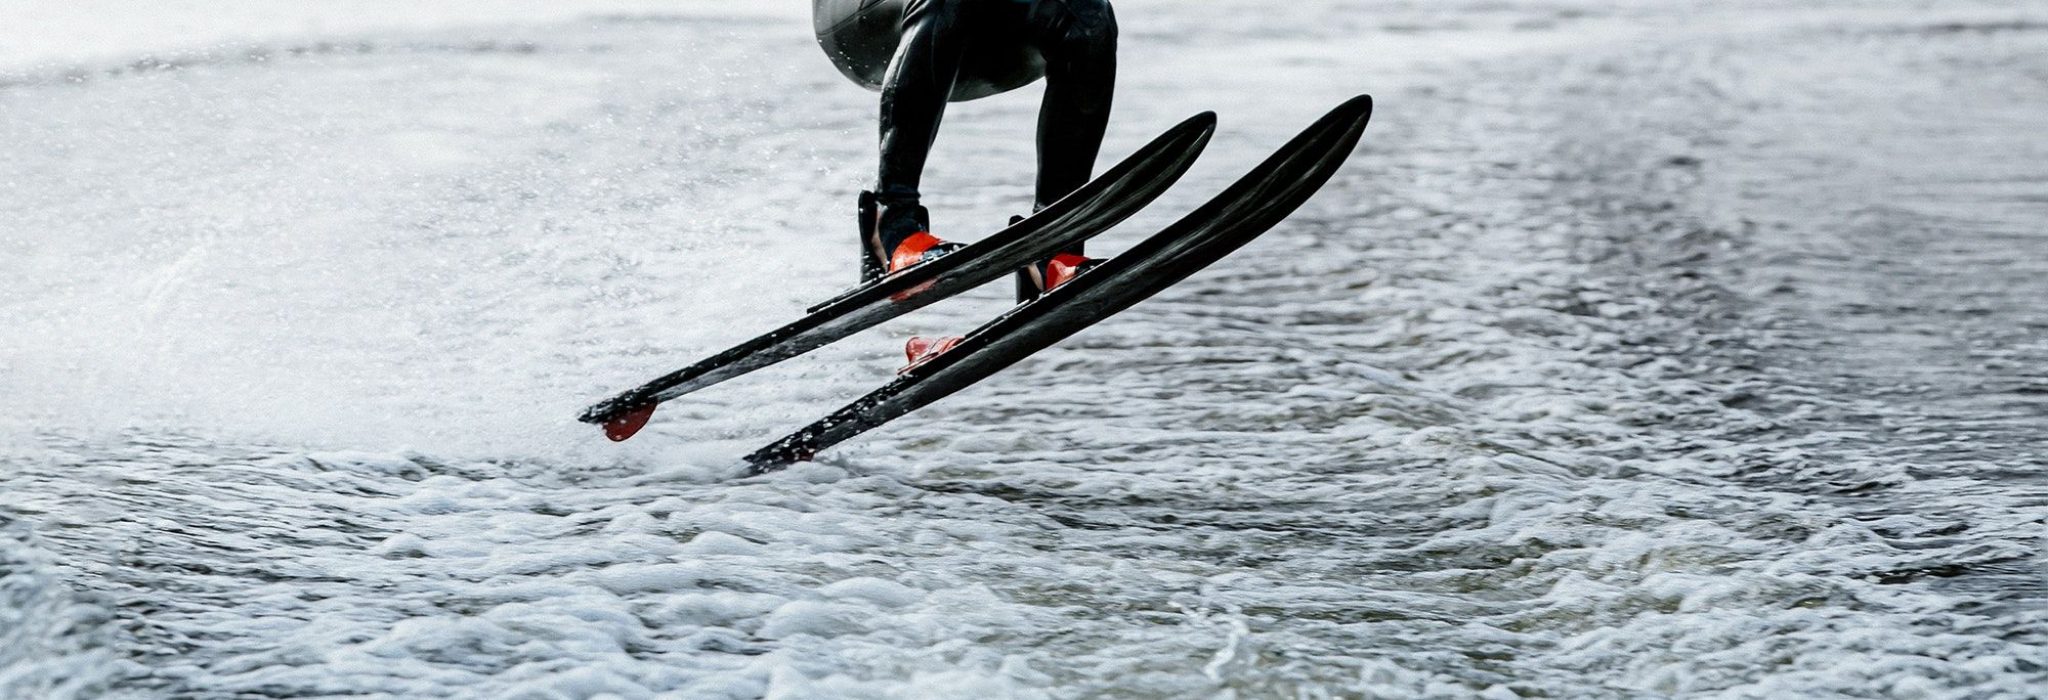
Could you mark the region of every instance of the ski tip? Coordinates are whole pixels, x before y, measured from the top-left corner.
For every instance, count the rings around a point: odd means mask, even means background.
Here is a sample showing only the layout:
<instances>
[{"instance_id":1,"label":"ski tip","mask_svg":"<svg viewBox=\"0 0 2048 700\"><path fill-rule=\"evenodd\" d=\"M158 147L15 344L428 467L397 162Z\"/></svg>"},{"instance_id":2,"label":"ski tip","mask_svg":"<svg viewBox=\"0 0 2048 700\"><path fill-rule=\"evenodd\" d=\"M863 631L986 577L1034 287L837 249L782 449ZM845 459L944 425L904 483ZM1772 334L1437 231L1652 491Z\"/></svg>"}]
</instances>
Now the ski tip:
<instances>
[{"instance_id":1,"label":"ski tip","mask_svg":"<svg viewBox=\"0 0 2048 700\"><path fill-rule=\"evenodd\" d=\"M1348 100L1337 109L1341 112L1355 112L1368 119L1373 112L1374 100L1370 94L1361 94Z\"/></svg>"},{"instance_id":2,"label":"ski tip","mask_svg":"<svg viewBox=\"0 0 2048 700\"><path fill-rule=\"evenodd\" d=\"M614 442L622 442L636 435L650 420L656 409L656 404L647 404L623 413L605 422L603 428L606 437Z\"/></svg>"}]
</instances>

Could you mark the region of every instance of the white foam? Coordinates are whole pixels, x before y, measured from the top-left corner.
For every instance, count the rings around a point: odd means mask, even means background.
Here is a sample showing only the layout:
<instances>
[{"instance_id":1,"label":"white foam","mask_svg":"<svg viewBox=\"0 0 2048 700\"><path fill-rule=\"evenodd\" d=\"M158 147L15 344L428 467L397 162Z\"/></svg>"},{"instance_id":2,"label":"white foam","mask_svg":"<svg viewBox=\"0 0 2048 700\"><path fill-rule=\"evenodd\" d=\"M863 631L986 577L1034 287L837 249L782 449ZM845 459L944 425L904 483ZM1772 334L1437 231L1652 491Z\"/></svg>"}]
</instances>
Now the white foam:
<instances>
[{"instance_id":1,"label":"white foam","mask_svg":"<svg viewBox=\"0 0 2048 700\"><path fill-rule=\"evenodd\" d=\"M1218 107L1224 125L1199 168L1139 222L1092 245L1109 252L1223 185L1339 96L1374 91L1382 109L1353 165L1287 226L1171 290L978 387L781 475L741 479L733 457L889 378L900 335L959 331L1007 307L1007 289L982 290L800 361L666 405L643 437L615 446L570 419L585 401L772 326L851 280L845 212L871 161L873 96L841 84L799 21L707 21L685 9L632 20L576 20L595 7L512 4L500 15L428 4L381 25L372 4L227 6L188 37L100 26L116 58L52 52L87 68L76 83L29 80L0 90L0 209L18 224L0 232L0 388L1 506L38 535L0 542L6 620L0 695L119 683L134 694L815 698L994 697L2026 696L2039 684L2042 617L2022 585L2041 557L2041 492L1992 457L1960 466L1933 453L2019 439L2011 421L1966 436L1940 414L1827 386L1779 344L1800 318L1766 302L1772 258L1742 257L1799 232L1742 229L1757 200L1694 169L1838 143L1833 135L1759 127L1871 99L1920 70L2029 56L2039 31L1993 27L1946 44L1913 28L2010 9L1777 9L1762 3L1203 3L1127 0L1121 97L1107 152L1120 153L1189 112ZM942 223L974 232L1028 206L1033 93L956 106L927 182ZM131 57L245 38L288 49L338 36L369 48L116 72ZM328 28L263 19L304 10L299 19L361 14ZM1765 178L1819 203L1840 191ZM1992 360L2027 366L2019 344Z\"/></svg>"}]
</instances>

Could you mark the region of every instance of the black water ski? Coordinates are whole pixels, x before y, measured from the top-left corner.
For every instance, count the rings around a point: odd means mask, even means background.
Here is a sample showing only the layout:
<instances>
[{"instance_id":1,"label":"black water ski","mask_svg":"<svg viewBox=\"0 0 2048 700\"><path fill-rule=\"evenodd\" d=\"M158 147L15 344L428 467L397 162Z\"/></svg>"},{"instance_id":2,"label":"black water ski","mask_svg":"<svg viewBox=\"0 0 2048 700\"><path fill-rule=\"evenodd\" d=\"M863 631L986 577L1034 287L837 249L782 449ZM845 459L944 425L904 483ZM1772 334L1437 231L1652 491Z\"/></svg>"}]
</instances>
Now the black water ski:
<instances>
[{"instance_id":1,"label":"black water ski","mask_svg":"<svg viewBox=\"0 0 2048 700\"><path fill-rule=\"evenodd\" d=\"M1196 211L1130 249L1031 302L1019 306L970 333L960 344L817 422L746 457L752 474L766 473L800 460L958 391L1098 321L1138 303L1227 255L1270 229L1304 203L1327 182L1355 148L1373 110L1369 95L1350 100L1312 125L1256 169Z\"/></svg>"},{"instance_id":2,"label":"black water ski","mask_svg":"<svg viewBox=\"0 0 2048 700\"><path fill-rule=\"evenodd\" d=\"M1216 116L1207 111L1180 123L1095 179L1041 211L956 252L898 272L829 300L794 322L587 408L578 420L606 426L607 435L621 441L638 430L658 403L774 364L1005 275L1025 265L1105 231L1149 204L1183 175L1203 150L1215 128Z\"/></svg>"}]
</instances>

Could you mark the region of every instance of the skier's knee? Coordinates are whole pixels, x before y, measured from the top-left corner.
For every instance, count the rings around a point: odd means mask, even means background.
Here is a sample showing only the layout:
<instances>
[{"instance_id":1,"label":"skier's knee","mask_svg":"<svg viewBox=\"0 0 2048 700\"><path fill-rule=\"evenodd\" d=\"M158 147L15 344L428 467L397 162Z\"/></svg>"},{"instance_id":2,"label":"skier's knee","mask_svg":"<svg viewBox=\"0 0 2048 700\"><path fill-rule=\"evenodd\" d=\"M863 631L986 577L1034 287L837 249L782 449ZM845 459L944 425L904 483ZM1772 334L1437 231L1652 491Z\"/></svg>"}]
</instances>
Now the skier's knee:
<instances>
[{"instance_id":1,"label":"skier's knee","mask_svg":"<svg viewBox=\"0 0 2048 700\"><path fill-rule=\"evenodd\" d=\"M1061 52L1076 59L1113 56L1117 47L1118 27L1108 0L1060 0L1065 10L1057 34Z\"/></svg>"},{"instance_id":2,"label":"skier's knee","mask_svg":"<svg viewBox=\"0 0 2048 700\"><path fill-rule=\"evenodd\" d=\"M1114 14L1108 0L1063 0L1070 15L1068 33L1071 40L1092 44L1114 46L1118 30Z\"/></svg>"}]
</instances>

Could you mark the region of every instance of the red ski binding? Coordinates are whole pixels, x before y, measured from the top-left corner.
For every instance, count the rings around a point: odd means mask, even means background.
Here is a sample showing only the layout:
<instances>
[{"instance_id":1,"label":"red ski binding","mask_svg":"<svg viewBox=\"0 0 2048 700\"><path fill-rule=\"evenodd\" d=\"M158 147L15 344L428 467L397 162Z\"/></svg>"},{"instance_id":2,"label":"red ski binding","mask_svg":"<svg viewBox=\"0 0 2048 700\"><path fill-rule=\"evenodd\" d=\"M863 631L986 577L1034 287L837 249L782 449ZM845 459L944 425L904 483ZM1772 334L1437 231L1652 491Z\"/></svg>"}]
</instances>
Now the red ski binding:
<instances>
[{"instance_id":1,"label":"red ski binding","mask_svg":"<svg viewBox=\"0 0 2048 700\"><path fill-rule=\"evenodd\" d=\"M906 344L907 365L898 370L898 375L903 374L922 365L958 345L964 338L959 336L936 338L913 337Z\"/></svg>"}]
</instances>

